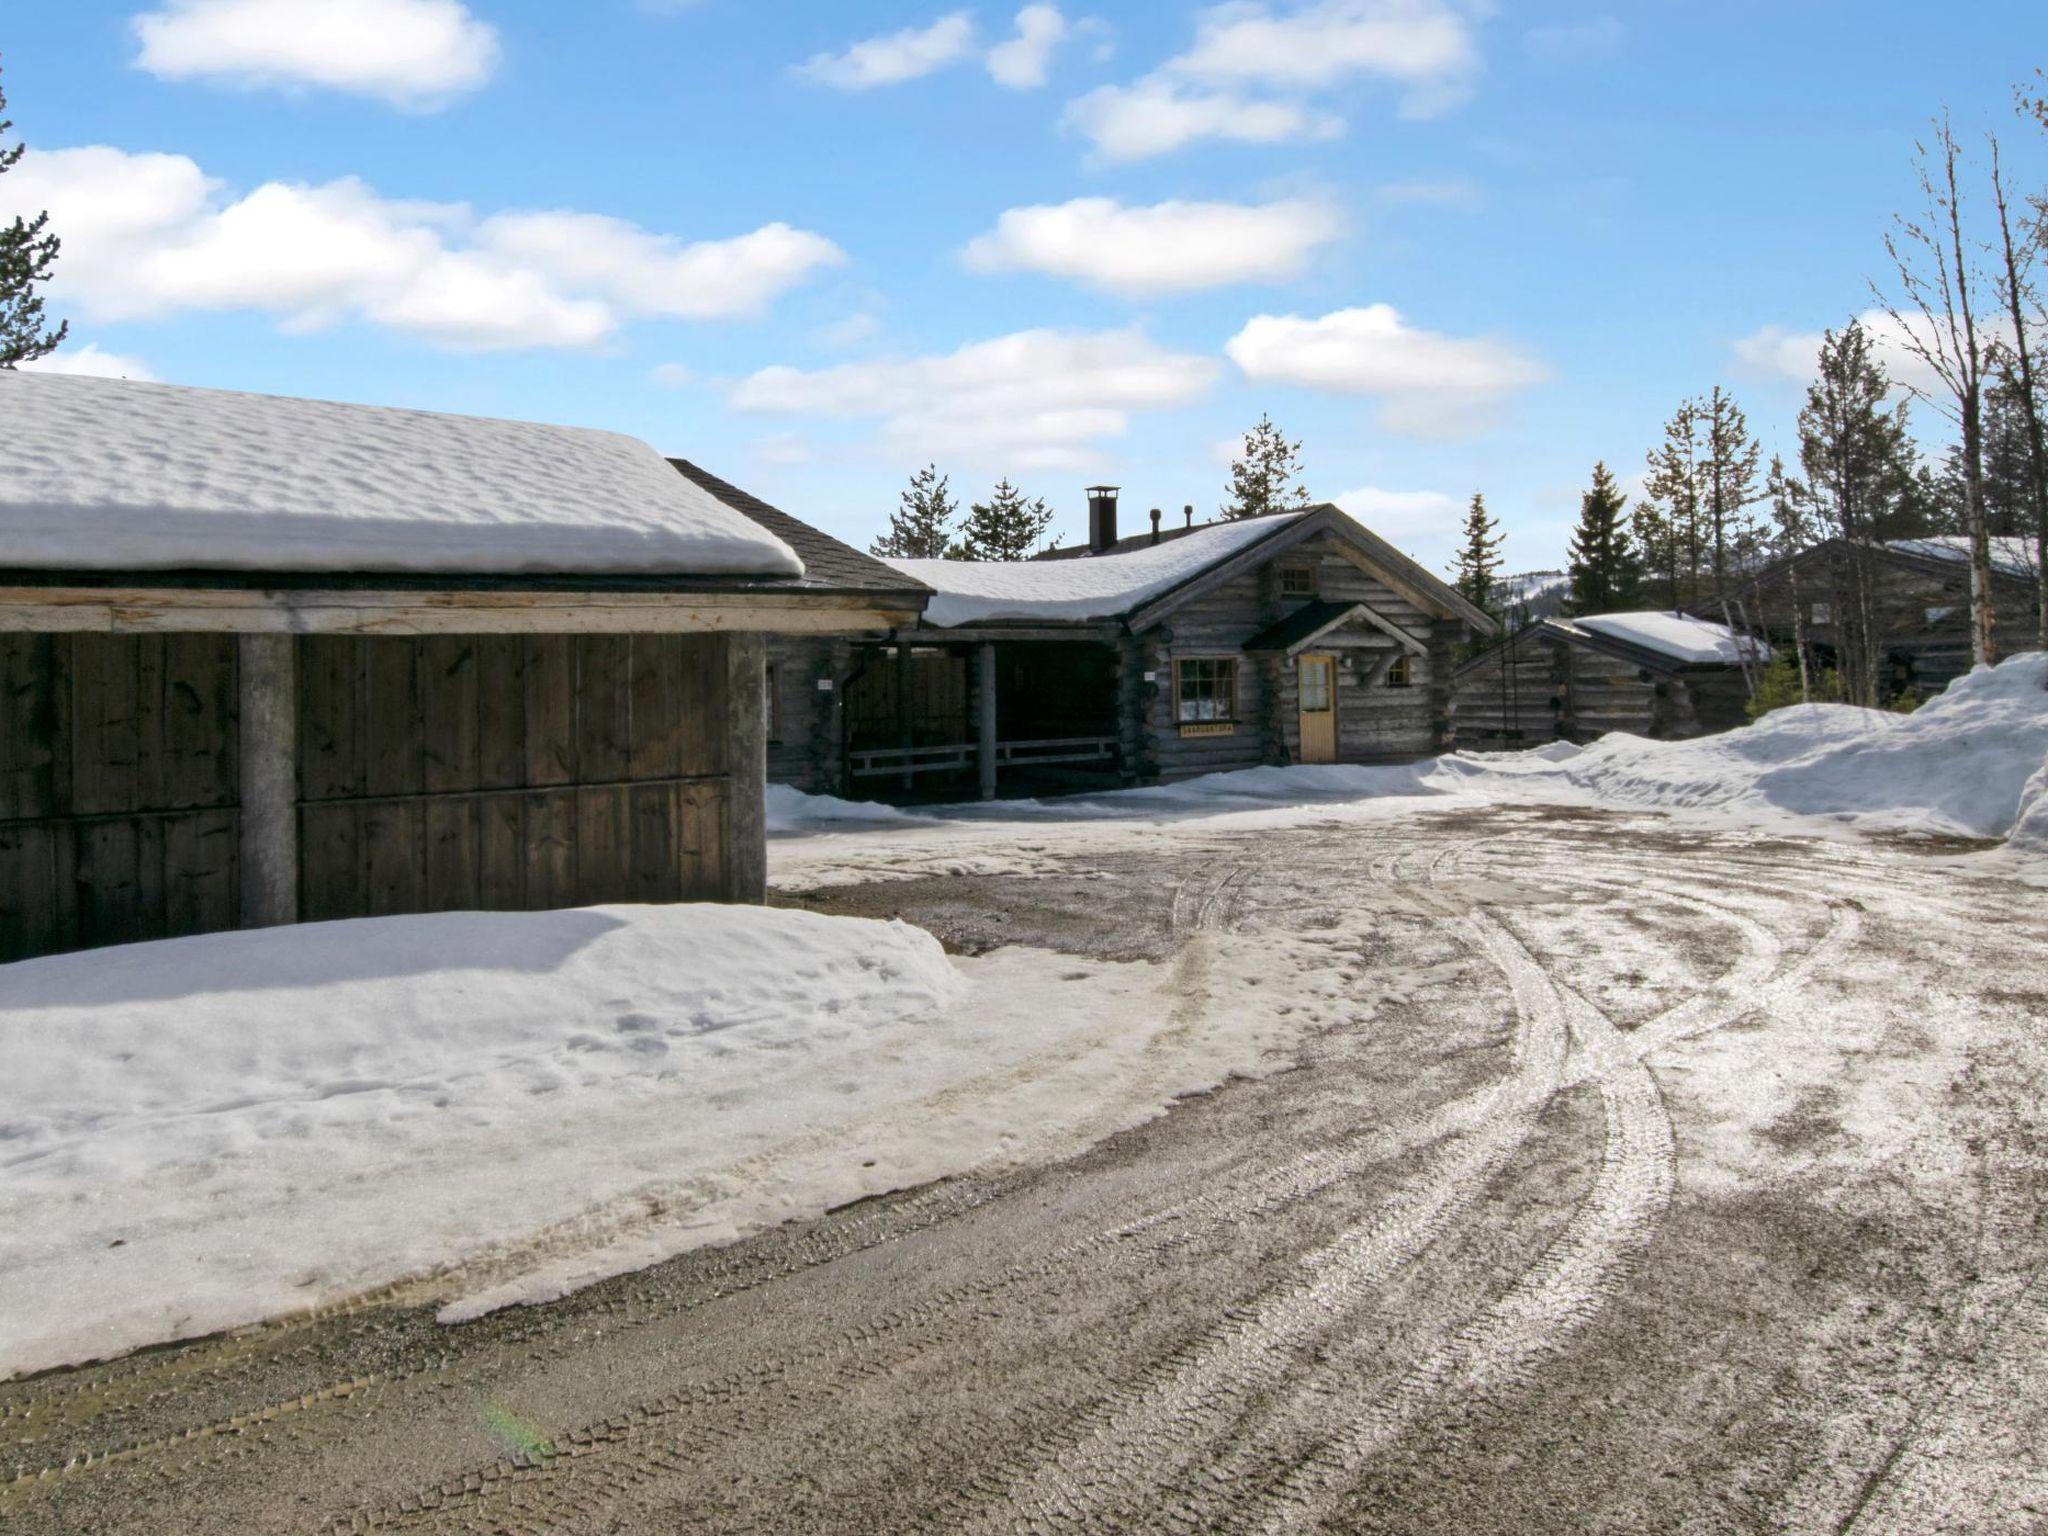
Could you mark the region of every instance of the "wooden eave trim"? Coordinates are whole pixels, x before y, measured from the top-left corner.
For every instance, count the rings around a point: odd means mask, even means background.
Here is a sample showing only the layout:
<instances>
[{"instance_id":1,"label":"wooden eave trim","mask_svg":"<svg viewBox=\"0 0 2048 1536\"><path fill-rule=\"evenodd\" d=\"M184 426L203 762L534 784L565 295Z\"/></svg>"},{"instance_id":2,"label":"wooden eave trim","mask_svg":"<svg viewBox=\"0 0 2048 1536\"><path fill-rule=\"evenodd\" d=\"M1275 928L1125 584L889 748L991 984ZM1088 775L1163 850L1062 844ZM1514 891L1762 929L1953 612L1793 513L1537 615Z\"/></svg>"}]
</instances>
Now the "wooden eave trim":
<instances>
[{"instance_id":1,"label":"wooden eave trim","mask_svg":"<svg viewBox=\"0 0 2048 1536\"><path fill-rule=\"evenodd\" d=\"M0 586L0 631L173 632L355 634L752 632L806 634L891 629L916 622L923 603L873 596L788 593L438 590L286 590L138 587Z\"/></svg>"},{"instance_id":2,"label":"wooden eave trim","mask_svg":"<svg viewBox=\"0 0 2048 1536\"><path fill-rule=\"evenodd\" d=\"M917 644L944 644L950 641L965 645L986 642L1025 642L1032 641L1116 643L1126 631L1119 620L1088 620L1065 625L1019 625L992 621L987 623L939 626L920 622L901 637Z\"/></svg>"}]
</instances>

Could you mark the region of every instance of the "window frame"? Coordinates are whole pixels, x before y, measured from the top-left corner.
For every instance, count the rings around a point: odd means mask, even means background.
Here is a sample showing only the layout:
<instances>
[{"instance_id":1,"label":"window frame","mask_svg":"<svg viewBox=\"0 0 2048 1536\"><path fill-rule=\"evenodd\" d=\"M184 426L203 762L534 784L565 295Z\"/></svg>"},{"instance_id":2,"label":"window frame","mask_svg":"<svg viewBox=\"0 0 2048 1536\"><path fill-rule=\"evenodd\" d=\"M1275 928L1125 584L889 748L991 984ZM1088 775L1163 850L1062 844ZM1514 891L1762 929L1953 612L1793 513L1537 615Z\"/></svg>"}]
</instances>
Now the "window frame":
<instances>
[{"instance_id":1,"label":"window frame","mask_svg":"<svg viewBox=\"0 0 2048 1536\"><path fill-rule=\"evenodd\" d=\"M1202 654L1173 658L1173 722L1183 735L1233 735L1239 723L1242 688L1237 656ZM1187 713L1191 704L1198 710L1205 701L1212 707L1227 705L1222 711L1205 715ZM1186 689L1191 680L1208 691L1191 698ZM1222 693L1227 679L1227 697ZM1197 669L1191 679L1189 669ZM1205 677L1201 669L1210 669Z\"/></svg>"},{"instance_id":2,"label":"window frame","mask_svg":"<svg viewBox=\"0 0 2048 1536\"><path fill-rule=\"evenodd\" d=\"M1319 567L1312 563L1285 563L1277 567L1278 594L1284 599L1314 600L1320 596ZM1300 578L1303 590L1296 590L1291 584L1295 578Z\"/></svg>"},{"instance_id":3,"label":"window frame","mask_svg":"<svg viewBox=\"0 0 2048 1536\"><path fill-rule=\"evenodd\" d=\"M1382 678L1382 685L1389 688L1411 688L1415 686L1414 675L1414 655L1410 652L1402 649L1390 662Z\"/></svg>"}]
</instances>

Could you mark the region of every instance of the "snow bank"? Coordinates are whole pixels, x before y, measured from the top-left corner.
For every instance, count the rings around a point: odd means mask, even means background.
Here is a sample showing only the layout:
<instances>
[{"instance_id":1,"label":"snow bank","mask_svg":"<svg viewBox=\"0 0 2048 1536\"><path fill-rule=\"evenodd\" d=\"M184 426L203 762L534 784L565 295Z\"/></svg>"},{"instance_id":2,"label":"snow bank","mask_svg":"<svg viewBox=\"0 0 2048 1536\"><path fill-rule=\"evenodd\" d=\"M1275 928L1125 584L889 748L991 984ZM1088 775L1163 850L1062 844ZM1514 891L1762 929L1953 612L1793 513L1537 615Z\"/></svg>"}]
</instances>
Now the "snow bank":
<instances>
[{"instance_id":1,"label":"snow bank","mask_svg":"<svg viewBox=\"0 0 2048 1536\"><path fill-rule=\"evenodd\" d=\"M944 628L981 620L1091 620L1121 615L1272 533L1302 513L1287 513L1220 524L1124 553L1022 562L981 562L892 559L885 563L933 588L937 594L924 613L927 622Z\"/></svg>"},{"instance_id":2,"label":"snow bank","mask_svg":"<svg viewBox=\"0 0 2048 1536\"><path fill-rule=\"evenodd\" d=\"M643 442L610 432L107 379L0 371L0 417L7 425L7 452L0 460L0 566L117 569L197 568L274 571L748 574L800 575L803 564L785 543L694 484Z\"/></svg>"},{"instance_id":3,"label":"snow bank","mask_svg":"<svg viewBox=\"0 0 2048 1536\"><path fill-rule=\"evenodd\" d=\"M2017 852L2048 857L2048 759L2044 759L2043 766L2031 777L2023 788L2015 821L2008 838L2008 846Z\"/></svg>"},{"instance_id":4,"label":"snow bank","mask_svg":"<svg viewBox=\"0 0 2048 1536\"><path fill-rule=\"evenodd\" d=\"M905 823L921 819L895 807L877 802L851 801L832 796L808 794L786 785L771 784L766 787L766 829L771 834L782 835L817 826L852 823L877 824Z\"/></svg>"},{"instance_id":5,"label":"snow bank","mask_svg":"<svg viewBox=\"0 0 2048 1536\"><path fill-rule=\"evenodd\" d=\"M1095 963L1018 948L954 964L930 936L908 925L754 908L689 905L370 919L174 940L0 966L0 1377L299 1311L405 1281L408 1300L441 1300L448 1319L551 1295L703 1244L949 1173L1067 1154L1236 1072L1255 1072L1316 1013L1280 981L1191 1010L1189 988L1165 965Z\"/></svg>"},{"instance_id":6,"label":"snow bank","mask_svg":"<svg viewBox=\"0 0 2048 1536\"><path fill-rule=\"evenodd\" d=\"M1583 617L1567 621L1574 627L1619 639L1690 664L1740 664L1746 653L1752 658L1767 658L1770 650L1763 642L1721 624L1689 617L1678 612L1634 612Z\"/></svg>"}]
</instances>

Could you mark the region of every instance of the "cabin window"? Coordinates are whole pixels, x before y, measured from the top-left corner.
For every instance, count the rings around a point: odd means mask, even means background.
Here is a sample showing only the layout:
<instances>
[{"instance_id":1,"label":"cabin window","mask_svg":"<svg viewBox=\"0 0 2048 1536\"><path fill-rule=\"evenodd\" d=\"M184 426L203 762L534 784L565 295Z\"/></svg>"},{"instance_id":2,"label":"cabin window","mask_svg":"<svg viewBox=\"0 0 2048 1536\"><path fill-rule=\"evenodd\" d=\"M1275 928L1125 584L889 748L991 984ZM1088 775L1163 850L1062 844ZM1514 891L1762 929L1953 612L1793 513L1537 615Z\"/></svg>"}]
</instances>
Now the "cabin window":
<instances>
[{"instance_id":1,"label":"cabin window","mask_svg":"<svg viewBox=\"0 0 2048 1536\"><path fill-rule=\"evenodd\" d=\"M1925 623L1928 628L1936 627L1955 614L1959 610L1953 605L1929 607L1925 609Z\"/></svg>"},{"instance_id":2,"label":"cabin window","mask_svg":"<svg viewBox=\"0 0 2048 1536\"><path fill-rule=\"evenodd\" d=\"M1318 595L1317 568L1311 565L1291 565L1280 568L1279 576L1281 597L1291 599L1312 599Z\"/></svg>"},{"instance_id":3,"label":"cabin window","mask_svg":"<svg viewBox=\"0 0 2048 1536\"><path fill-rule=\"evenodd\" d=\"M1404 652L1396 657L1388 667L1384 680L1386 686L1398 688L1413 687L1413 656Z\"/></svg>"},{"instance_id":4,"label":"cabin window","mask_svg":"<svg viewBox=\"0 0 2048 1536\"><path fill-rule=\"evenodd\" d=\"M1831 623L1831 607L1829 603L1820 602L1811 605L1810 616L1810 622L1816 625L1827 625Z\"/></svg>"},{"instance_id":5,"label":"cabin window","mask_svg":"<svg viewBox=\"0 0 2048 1536\"><path fill-rule=\"evenodd\" d=\"M1237 662L1230 658L1198 658L1179 659L1175 664L1177 719L1181 727L1220 726L1227 728L1216 734L1226 734L1235 721L1237 708Z\"/></svg>"}]
</instances>

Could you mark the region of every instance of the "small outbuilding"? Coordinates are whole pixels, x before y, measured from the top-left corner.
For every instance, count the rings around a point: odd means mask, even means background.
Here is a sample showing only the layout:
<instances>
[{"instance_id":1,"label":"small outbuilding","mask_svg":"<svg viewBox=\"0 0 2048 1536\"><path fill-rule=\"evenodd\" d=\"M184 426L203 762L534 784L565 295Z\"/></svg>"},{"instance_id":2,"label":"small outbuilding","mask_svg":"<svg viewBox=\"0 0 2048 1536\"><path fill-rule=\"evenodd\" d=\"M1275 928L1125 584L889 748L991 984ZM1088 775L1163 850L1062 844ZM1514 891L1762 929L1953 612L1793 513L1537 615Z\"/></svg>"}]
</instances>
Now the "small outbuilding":
<instances>
[{"instance_id":1,"label":"small outbuilding","mask_svg":"<svg viewBox=\"0 0 2048 1536\"><path fill-rule=\"evenodd\" d=\"M835 562L836 543L782 515L750 516L639 441L607 432L99 379L0 371L0 906L0 959L243 926L428 910L538 908L612 901L759 900L763 890L768 636L893 629L914 622L927 594L900 575Z\"/></svg>"},{"instance_id":2,"label":"small outbuilding","mask_svg":"<svg viewBox=\"0 0 2048 1536\"><path fill-rule=\"evenodd\" d=\"M771 653L785 696L810 700L804 750L782 761L776 776L803 789L872 798L1016 795L1156 782L1267 764L1405 761L1439 751L1450 741L1450 662L1468 635L1492 633L1492 621L1442 581L1330 504L1256 518L1164 529L1119 539L1113 488L1091 489L1089 546L1019 562L889 561L895 569L935 592L920 623L852 642L807 639L776 642Z\"/></svg>"},{"instance_id":3,"label":"small outbuilding","mask_svg":"<svg viewBox=\"0 0 2048 1536\"><path fill-rule=\"evenodd\" d=\"M1677 613L1644 612L1541 620L1458 667L1453 678L1459 749L1522 748L1559 740L1585 743L1613 730L1664 740L1704 735L1745 724L1749 690L1743 667L1768 664L1770 650L1760 641L1719 624Z\"/></svg>"}]
</instances>

